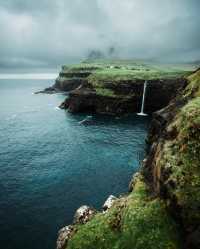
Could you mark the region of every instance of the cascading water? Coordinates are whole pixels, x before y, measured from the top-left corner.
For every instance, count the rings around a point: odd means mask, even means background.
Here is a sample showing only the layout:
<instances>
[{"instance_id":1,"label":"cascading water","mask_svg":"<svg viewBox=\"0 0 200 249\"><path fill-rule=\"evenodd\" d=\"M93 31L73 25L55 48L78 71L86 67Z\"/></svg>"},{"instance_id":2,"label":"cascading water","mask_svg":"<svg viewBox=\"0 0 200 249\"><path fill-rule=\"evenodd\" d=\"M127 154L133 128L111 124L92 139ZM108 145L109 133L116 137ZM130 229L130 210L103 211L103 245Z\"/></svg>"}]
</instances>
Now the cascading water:
<instances>
[{"instance_id":1,"label":"cascading water","mask_svg":"<svg viewBox=\"0 0 200 249\"><path fill-rule=\"evenodd\" d=\"M146 116L148 115L144 113L145 99L146 93L147 83L147 79L144 83L143 96L142 100L142 104L140 113L138 113L136 114L142 116Z\"/></svg>"}]
</instances>

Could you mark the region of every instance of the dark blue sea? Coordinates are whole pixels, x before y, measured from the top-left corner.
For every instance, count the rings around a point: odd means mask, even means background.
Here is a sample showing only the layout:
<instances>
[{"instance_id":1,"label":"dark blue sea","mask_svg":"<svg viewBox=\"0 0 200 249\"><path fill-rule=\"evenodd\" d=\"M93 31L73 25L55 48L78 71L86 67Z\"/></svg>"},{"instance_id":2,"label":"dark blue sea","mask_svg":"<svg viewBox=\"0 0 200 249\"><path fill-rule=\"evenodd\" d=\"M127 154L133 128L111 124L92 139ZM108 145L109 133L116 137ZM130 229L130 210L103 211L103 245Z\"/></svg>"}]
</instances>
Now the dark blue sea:
<instances>
[{"instance_id":1,"label":"dark blue sea","mask_svg":"<svg viewBox=\"0 0 200 249\"><path fill-rule=\"evenodd\" d=\"M56 241L58 229L70 223L76 209L84 204L100 209L103 203L110 194L119 195L128 191L128 184L134 172L138 170L139 160L143 158L145 149L145 139L149 122L148 117L130 116L118 118L103 116L72 115L56 107L66 98L64 94L45 95L41 94L36 95L31 93L53 84L53 80L39 79L12 79L0 79L0 86L0 242L1 248L10 249L54 249ZM86 117L89 121L81 124Z\"/></svg>"}]
</instances>

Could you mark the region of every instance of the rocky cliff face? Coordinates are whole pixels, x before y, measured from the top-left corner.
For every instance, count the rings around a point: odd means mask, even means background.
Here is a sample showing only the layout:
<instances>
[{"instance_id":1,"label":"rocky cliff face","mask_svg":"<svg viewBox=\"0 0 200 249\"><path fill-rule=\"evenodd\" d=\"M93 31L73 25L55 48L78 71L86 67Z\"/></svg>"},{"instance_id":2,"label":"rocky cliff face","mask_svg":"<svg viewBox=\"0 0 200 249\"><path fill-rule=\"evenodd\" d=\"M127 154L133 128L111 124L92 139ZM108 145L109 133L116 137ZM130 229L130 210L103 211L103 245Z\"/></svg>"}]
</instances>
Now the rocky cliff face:
<instances>
[{"instance_id":1,"label":"rocky cliff face","mask_svg":"<svg viewBox=\"0 0 200 249\"><path fill-rule=\"evenodd\" d=\"M140 112L143 93L144 81L148 82L145 101L145 112L151 113L160 109L167 105L172 98L176 95L179 90L185 86L187 80L184 77L189 73L184 70L179 70L162 68L150 65L139 64L135 63L131 64L119 64L113 64L114 62L107 64L89 64L84 68L79 66L79 67L64 71L61 72L55 87L62 89L69 89L69 79L65 78L74 76L73 81L78 84L73 86L77 89L70 92L69 97L61 104L61 108L68 109L71 113L88 112L118 115L126 113L133 113ZM65 77L64 83L62 85L62 77Z\"/></svg>"},{"instance_id":2,"label":"rocky cliff face","mask_svg":"<svg viewBox=\"0 0 200 249\"><path fill-rule=\"evenodd\" d=\"M71 92L66 100L61 106L62 108L67 109L72 113L86 112L90 112L102 114L106 114L121 115L127 113L135 113L140 112L141 105L143 93L144 80L140 79L125 80L121 80L118 82L113 81L107 82L101 82L101 87L95 87L89 77L88 82L82 84L81 87ZM182 78L175 79L168 79L158 80L160 79L149 80L145 99L145 107L144 111L149 114L166 106L169 102L177 93L180 89L184 87L186 80Z\"/></svg>"},{"instance_id":3,"label":"rocky cliff face","mask_svg":"<svg viewBox=\"0 0 200 249\"><path fill-rule=\"evenodd\" d=\"M200 248L200 154L199 155L200 144L200 71L198 71L187 78L188 82L186 87L173 99L167 107L153 114L153 119L148 138L149 146L148 157L144 160L141 172L136 174L130 184L130 193L123 197L115 200L106 212L97 212L84 224L75 224L67 230L67 236L62 248L73 249L89 249L93 248L98 249L120 248L128 249L132 248L139 249L153 249L157 248L164 249L176 249L181 248L192 249L196 249Z\"/></svg>"},{"instance_id":4,"label":"rocky cliff face","mask_svg":"<svg viewBox=\"0 0 200 249\"><path fill-rule=\"evenodd\" d=\"M35 93L46 93L50 94L60 92L68 92L73 90L77 88L82 85L82 84L87 83L87 77L94 71L100 68L99 67L98 65L92 65L84 63L82 64L80 64L68 66L62 66L61 73L60 71L59 75L55 81L55 83L51 86Z\"/></svg>"},{"instance_id":5,"label":"rocky cliff face","mask_svg":"<svg viewBox=\"0 0 200 249\"><path fill-rule=\"evenodd\" d=\"M88 61L80 64L69 66L63 66L58 78L56 80L54 85L36 93L54 93L62 91L69 92L69 97L60 106L61 108L66 109L70 112L75 113L81 112L120 115L127 113L133 113L140 112L143 93L144 82L148 80L144 111L149 114L162 108L168 104L169 102L186 83L185 77L189 73L184 69L169 68L154 65L137 63L133 61L101 61Z\"/></svg>"},{"instance_id":6,"label":"rocky cliff face","mask_svg":"<svg viewBox=\"0 0 200 249\"><path fill-rule=\"evenodd\" d=\"M151 145L148 158L144 169L144 173L149 182L152 186L155 193L163 198L167 203L172 214L178 222L182 225L186 240L186 248L200 248L200 168L200 157L199 155L200 145L200 71L199 70L188 78L189 83L185 90L170 103L170 105L154 114L152 125L149 134L149 142Z\"/></svg>"},{"instance_id":7,"label":"rocky cliff face","mask_svg":"<svg viewBox=\"0 0 200 249\"><path fill-rule=\"evenodd\" d=\"M96 70L96 67L83 67L76 65L78 66L72 66L66 67L68 66L63 66L58 78L57 78L55 83L53 86L54 89L58 91L71 91L75 89L81 85L82 84L87 82L87 78L92 72L92 71Z\"/></svg>"}]
</instances>

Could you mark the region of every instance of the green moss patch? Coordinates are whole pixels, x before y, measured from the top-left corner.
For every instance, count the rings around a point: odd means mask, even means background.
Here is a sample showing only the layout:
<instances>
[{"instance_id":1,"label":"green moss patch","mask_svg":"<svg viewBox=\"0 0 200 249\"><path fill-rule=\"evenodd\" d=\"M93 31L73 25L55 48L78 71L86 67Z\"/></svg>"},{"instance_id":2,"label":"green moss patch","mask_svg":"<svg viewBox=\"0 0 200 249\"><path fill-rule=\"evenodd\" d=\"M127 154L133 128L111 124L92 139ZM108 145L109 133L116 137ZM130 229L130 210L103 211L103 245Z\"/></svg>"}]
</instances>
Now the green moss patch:
<instances>
[{"instance_id":1,"label":"green moss patch","mask_svg":"<svg viewBox=\"0 0 200 249\"><path fill-rule=\"evenodd\" d=\"M156 249L154 248L163 249L171 249L180 248L178 233L176 227L166 211L165 206L159 199L151 200L147 187L143 180L137 179L134 190L129 196L122 198L118 201L115 204L106 214L98 214L90 221L84 225L78 226L76 234L69 240L67 248L72 249L128 249L132 248L137 249Z\"/></svg>"},{"instance_id":2,"label":"green moss patch","mask_svg":"<svg viewBox=\"0 0 200 249\"><path fill-rule=\"evenodd\" d=\"M200 70L197 71L197 72L189 76L188 79L190 83L187 87L185 92L185 96L200 97Z\"/></svg>"},{"instance_id":3,"label":"green moss patch","mask_svg":"<svg viewBox=\"0 0 200 249\"><path fill-rule=\"evenodd\" d=\"M117 96L114 92L113 90L104 88L95 88L96 92L97 95L111 97L117 97Z\"/></svg>"},{"instance_id":4,"label":"green moss patch","mask_svg":"<svg viewBox=\"0 0 200 249\"><path fill-rule=\"evenodd\" d=\"M200 224L200 172L200 123L200 97L196 97L188 102L180 111L175 118L174 123L170 126L177 130L177 136L174 140L166 142L164 145L160 162L158 164L161 169L161 172L170 172L162 184L166 186L169 196L171 200L175 200L177 205L181 207L182 213L183 222L188 225L195 226L195 224Z\"/></svg>"}]
</instances>

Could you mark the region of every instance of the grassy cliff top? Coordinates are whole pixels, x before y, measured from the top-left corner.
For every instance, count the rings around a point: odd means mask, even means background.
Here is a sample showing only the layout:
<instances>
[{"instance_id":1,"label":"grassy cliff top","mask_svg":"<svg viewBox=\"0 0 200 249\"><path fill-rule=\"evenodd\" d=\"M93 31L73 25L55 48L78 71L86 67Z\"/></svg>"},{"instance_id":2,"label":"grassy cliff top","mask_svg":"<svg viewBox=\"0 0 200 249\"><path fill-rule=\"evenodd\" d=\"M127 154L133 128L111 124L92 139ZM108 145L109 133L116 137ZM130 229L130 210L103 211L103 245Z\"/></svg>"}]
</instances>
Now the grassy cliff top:
<instances>
[{"instance_id":1,"label":"grassy cliff top","mask_svg":"<svg viewBox=\"0 0 200 249\"><path fill-rule=\"evenodd\" d=\"M114 82L137 79L144 80L167 79L184 77L188 75L188 71L161 70L157 70L153 68L143 67L139 67L141 68L134 68L130 69L122 68L116 69L118 68L108 68L97 71L94 72L90 77L91 81L116 81Z\"/></svg>"},{"instance_id":2,"label":"grassy cliff top","mask_svg":"<svg viewBox=\"0 0 200 249\"><path fill-rule=\"evenodd\" d=\"M110 83L116 85L125 81L129 81L129 83L133 83L140 80L142 84L144 80L159 80L174 79L179 78L186 77L191 74L191 71L194 71L194 67L185 65L170 65L146 62L139 60L105 60L91 60L83 61L82 63L73 65L64 65L60 74L63 78L77 78L84 77L88 79L88 83L95 89L98 95L113 97L117 97L114 92L107 87L107 83Z\"/></svg>"},{"instance_id":3,"label":"grassy cliff top","mask_svg":"<svg viewBox=\"0 0 200 249\"><path fill-rule=\"evenodd\" d=\"M75 73L88 72L92 73L93 79L97 81L98 80L114 80L112 81L125 80L139 79L146 80L159 79L174 78L186 76L195 68L191 66L181 65L174 65L158 64L154 64L149 62L145 62L137 60L88 60L90 61L85 61L79 64L71 65L69 66L65 64L62 68L62 73Z\"/></svg>"}]
</instances>

